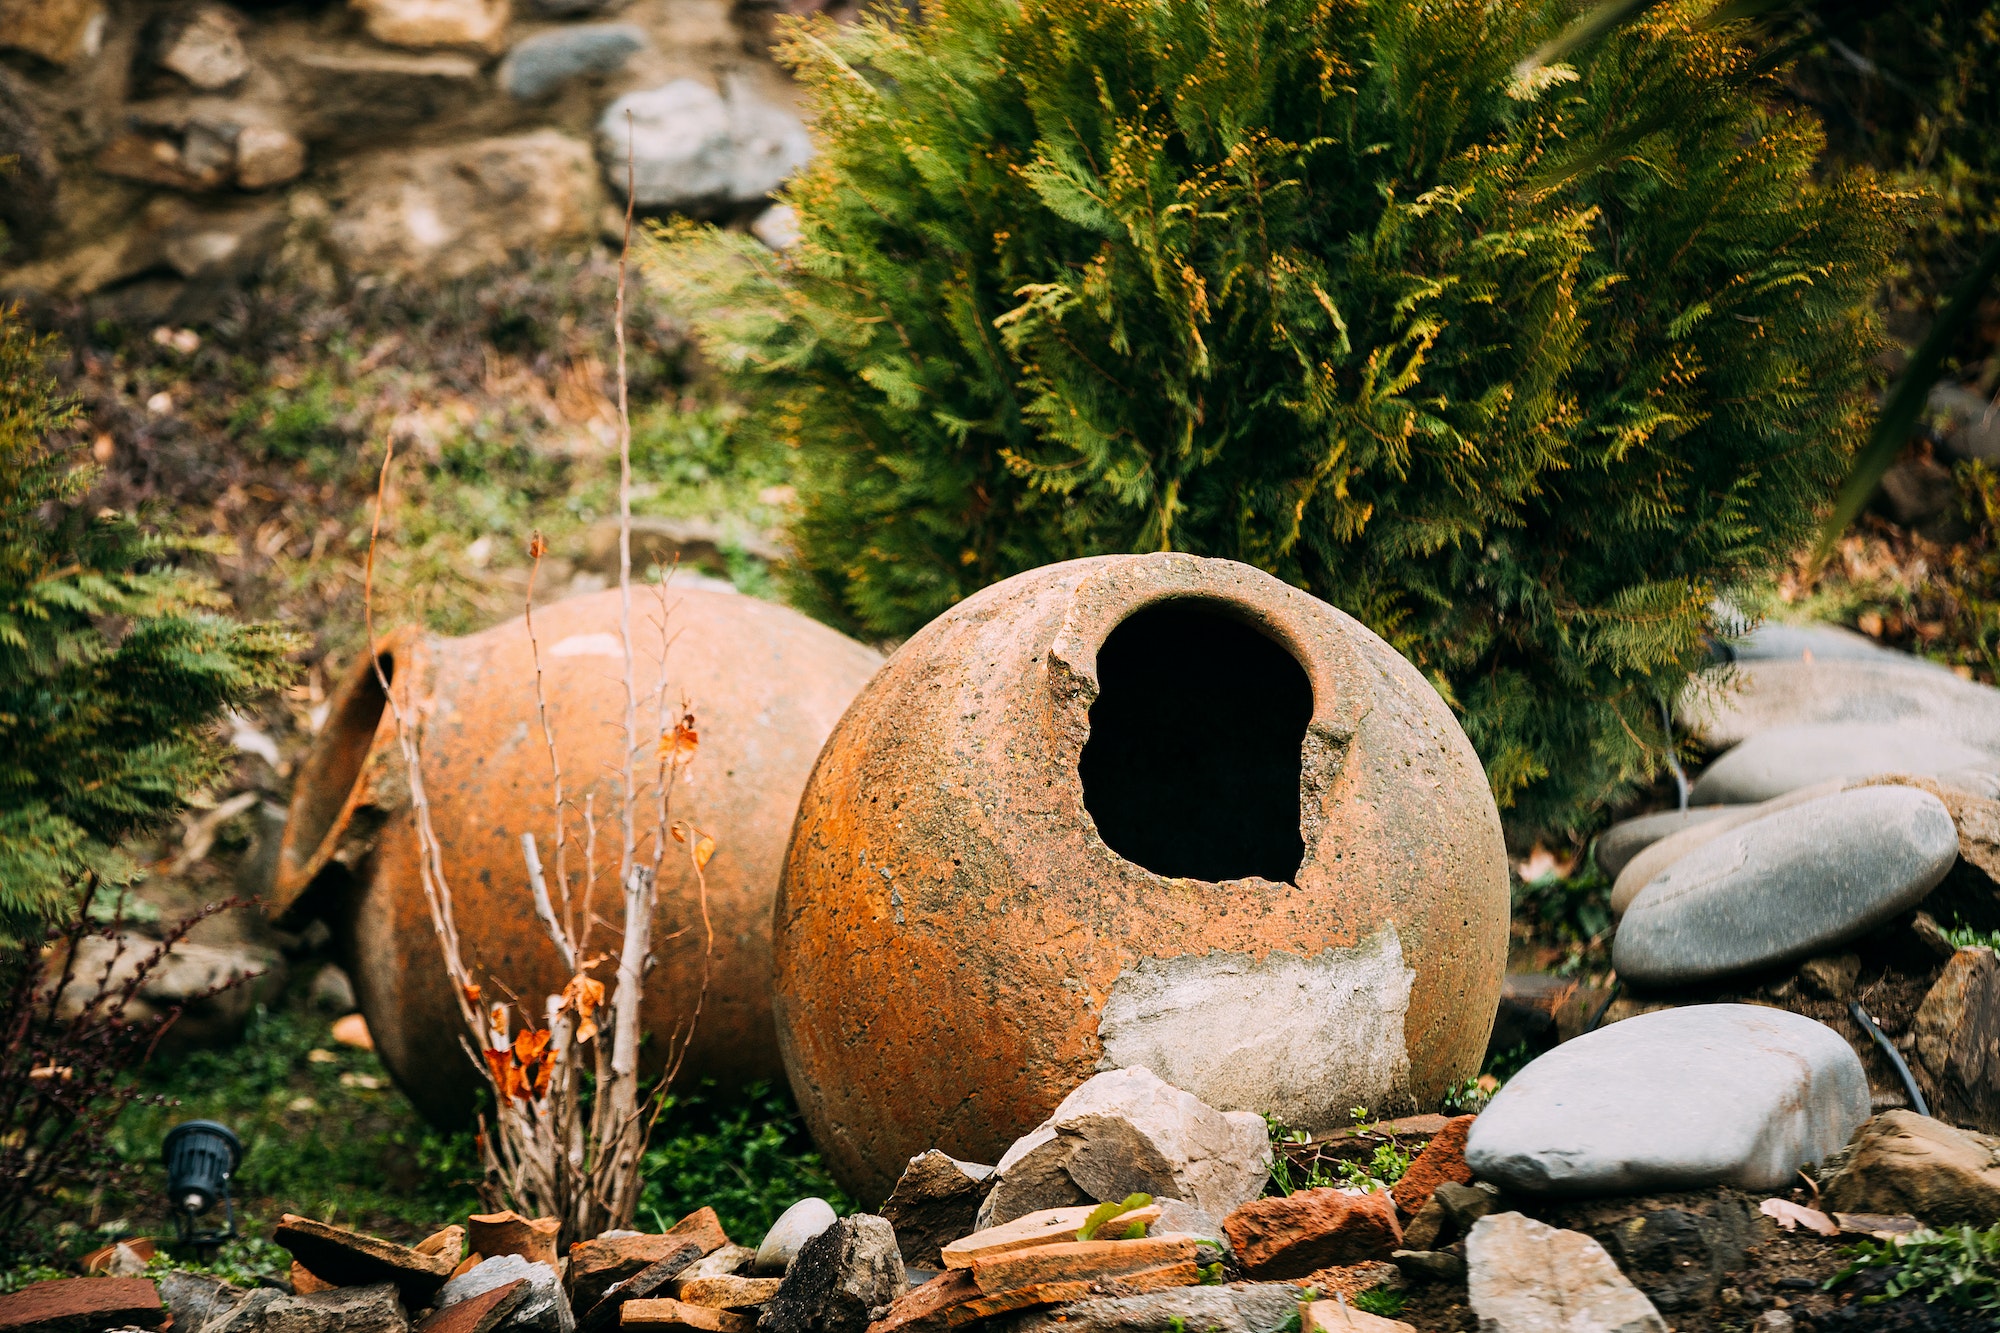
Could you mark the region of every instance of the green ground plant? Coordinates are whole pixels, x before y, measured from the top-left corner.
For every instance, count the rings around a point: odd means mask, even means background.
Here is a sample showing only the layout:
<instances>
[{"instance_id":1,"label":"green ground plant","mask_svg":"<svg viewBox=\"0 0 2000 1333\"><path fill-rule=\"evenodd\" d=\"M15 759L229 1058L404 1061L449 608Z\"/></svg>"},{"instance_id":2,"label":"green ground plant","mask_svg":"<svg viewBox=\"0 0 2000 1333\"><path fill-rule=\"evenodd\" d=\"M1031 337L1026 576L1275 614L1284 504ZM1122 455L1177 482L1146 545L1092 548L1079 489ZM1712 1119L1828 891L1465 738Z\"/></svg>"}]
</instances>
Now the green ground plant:
<instances>
[{"instance_id":1,"label":"green ground plant","mask_svg":"<svg viewBox=\"0 0 2000 1333\"><path fill-rule=\"evenodd\" d=\"M96 508L87 501L98 472L74 438L75 407L60 396L49 365L56 348L30 332L14 309L0 309L0 941L20 938L74 906L87 880L113 891L135 880L138 868L120 849L121 841L179 811L190 794L220 773L224 755L211 724L285 682L294 637L268 624L243 624L226 614L229 602L212 581L181 566L190 546L131 513Z\"/></svg>"},{"instance_id":2,"label":"green ground plant","mask_svg":"<svg viewBox=\"0 0 2000 1333\"><path fill-rule=\"evenodd\" d=\"M1573 828L1654 774L1665 752L1660 709L1695 664L1715 593L1763 576L1806 538L1858 433L1876 335L1866 306L1914 201L1861 172L1819 172L1820 132L1719 28L1668 5L1610 39L1584 67L1514 84L1511 69L1563 17L1555 6L1223 0L1159 6L1064 0L935 0L922 21L797 27L787 52L814 101L822 151L787 191L805 240L782 260L730 233L681 227L651 255L651 272L748 410L743 429L794 448L801 464L800 597L818 613L873 634L903 634L994 579L1053 560L1108 551L1175 549L1252 561L1356 614L1419 664L1457 709L1516 828Z\"/></svg>"},{"instance_id":3,"label":"green ground plant","mask_svg":"<svg viewBox=\"0 0 2000 1333\"><path fill-rule=\"evenodd\" d=\"M1968 1225L1942 1232L1925 1229L1889 1240L1863 1242L1850 1249L1851 1262L1825 1284L1830 1289L1868 1270L1892 1269L1881 1290L1862 1297L1863 1304L1876 1304L1908 1295L1921 1295L1927 1303L1944 1303L1961 1310L2000 1318L2000 1225L1981 1231Z\"/></svg>"},{"instance_id":4,"label":"green ground plant","mask_svg":"<svg viewBox=\"0 0 2000 1333\"><path fill-rule=\"evenodd\" d=\"M832 1179L811 1142L788 1091L759 1083L727 1095L706 1083L688 1094L671 1094L644 1158L644 1183L637 1215L645 1224L662 1230L701 1206L714 1206L728 1233L742 1243L756 1243L785 1208L802 1197L826 1198L842 1216L858 1208Z\"/></svg>"}]
</instances>

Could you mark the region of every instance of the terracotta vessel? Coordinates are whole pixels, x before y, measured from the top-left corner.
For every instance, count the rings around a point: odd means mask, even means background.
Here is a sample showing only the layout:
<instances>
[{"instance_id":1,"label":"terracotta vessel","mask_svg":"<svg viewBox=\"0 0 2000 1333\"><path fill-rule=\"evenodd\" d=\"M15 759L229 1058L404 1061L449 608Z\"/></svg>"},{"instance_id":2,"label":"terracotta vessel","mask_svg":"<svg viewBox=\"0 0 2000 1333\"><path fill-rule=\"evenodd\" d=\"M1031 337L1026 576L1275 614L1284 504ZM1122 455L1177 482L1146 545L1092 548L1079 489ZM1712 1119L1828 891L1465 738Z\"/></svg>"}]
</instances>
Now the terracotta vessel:
<instances>
[{"instance_id":1,"label":"terracotta vessel","mask_svg":"<svg viewBox=\"0 0 2000 1333\"><path fill-rule=\"evenodd\" d=\"M700 750L673 798L673 813L717 839L707 873L714 946L709 986L682 1078L714 1077L728 1085L780 1074L771 1011L771 912L785 841L812 760L844 708L877 667L880 656L795 612L746 596L693 590L668 593L666 697L677 705L684 695L697 720ZM361 661L335 693L324 729L299 774L278 859L276 909L292 920L319 914L335 929L381 1059L422 1111L441 1123L462 1123L478 1078L459 1045L461 1026L417 876L417 839L392 715L371 669ZM532 830L553 875L550 766L536 711L529 635L519 619L469 637L449 640L408 628L385 637L379 650L405 714L420 720L425 779L468 966L536 1004L565 981L555 951L533 915L519 835ZM600 871L590 952L617 953L617 778L625 700L616 590L538 608L534 628L569 793L572 878L581 889L583 795L594 792ZM704 943L694 876L672 847L662 877L644 1025L654 1062L693 1009L700 988ZM634 590L633 636L642 698L640 810L652 810L658 713L644 700L660 682L661 603L652 591ZM654 820L641 813L641 855L649 856Z\"/></svg>"},{"instance_id":2,"label":"terracotta vessel","mask_svg":"<svg viewBox=\"0 0 2000 1333\"><path fill-rule=\"evenodd\" d=\"M1412 666L1351 617L1246 565L1170 553L1074 560L991 586L935 620L893 654L835 728L807 785L785 864L776 922L779 1035L787 1072L817 1142L842 1182L864 1199L882 1198L910 1156L930 1148L990 1163L1094 1071L1138 1065L1224 1109L1261 1111L1310 1130L1344 1124L1355 1105L1380 1113L1430 1106L1450 1083L1476 1073L1503 982L1509 888L1500 822L1478 759L1443 701Z\"/></svg>"}]
</instances>

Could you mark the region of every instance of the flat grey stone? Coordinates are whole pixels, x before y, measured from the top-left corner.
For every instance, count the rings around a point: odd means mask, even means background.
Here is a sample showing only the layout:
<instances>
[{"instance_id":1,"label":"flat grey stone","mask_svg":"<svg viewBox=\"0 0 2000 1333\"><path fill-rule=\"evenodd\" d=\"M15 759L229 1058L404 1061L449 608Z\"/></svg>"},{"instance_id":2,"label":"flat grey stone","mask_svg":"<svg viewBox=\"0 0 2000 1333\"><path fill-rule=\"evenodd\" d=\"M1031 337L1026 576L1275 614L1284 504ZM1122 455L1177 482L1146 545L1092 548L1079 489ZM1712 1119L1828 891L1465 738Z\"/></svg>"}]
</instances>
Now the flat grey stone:
<instances>
[{"instance_id":1,"label":"flat grey stone","mask_svg":"<svg viewBox=\"0 0 2000 1333\"><path fill-rule=\"evenodd\" d=\"M1693 827L1711 822L1741 807L1711 805L1640 815L1615 823L1596 839L1595 856L1598 868L1615 880L1632 858L1653 844Z\"/></svg>"},{"instance_id":2,"label":"flat grey stone","mask_svg":"<svg viewBox=\"0 0 2000 1333\"><path fill-rule=\"evenodd\" d=\"M1957 828L1943 803L1927 792L1899 785L1855 789L1820 798L1739 826L1674 862L1640 890L1623 915L1612 948L1618 975L1640 986L1676 986L1701 982L1822 954L1912 907L1941 881L1958 856Z\"/></svg>"},{"instance_id":3,"label":"flat grey stone","mask_svg":"<svg viewBox=\"0 0 2000 1333\"><path fill-rule=\"evenodd\" d=\"M1656 1011L1621 1021L1563 1044L1529 1064L1501 1089L1470 1129L1465 1158L1477 1177L1521 1193L1572 1197L1698 1189L1725 1185L1747 1190L1785 1189L1802 1165L1824 1161L1843 1146L1870 1114L1869 1090L1860 1060L1839 1034L1807 1017L1760 1006L1725 1004Z\"/></svg>"},{"instance_id":4,"label":"flat grey stone","mask_svg":"<svg viewBox=\"0 0 2000 1333\"><path fill-rule=\"evenodd\" d=\"M1911 658L1815 658L1745 659L1698 673L1683 693L1678 711L1681 724L1711 747L1727 746L1780 727L1841 723L1908 727L1987 752L2000 752L2000 689L1961 679L1949 671Z\"/></svg>"},{"instance_id":5,"label":"flat grey stone","mask_svg":"<svg viewBox=\"0 0 2000 1333\"><path fill-rule=\"evenodd\" d=\"M798 1201L786 1209L773 1224L758 1247L752 1270L761 1274L783 1273L809 1240L835 1225L837 1217L831 1205L823 1199L809 1197Z\"/></svg>"},{"instance_id":6,"label":"flat grey stone","mask_svg":"<svg viewBox=\"0 0 2000 1333\"><path fill-rule=\"evenodd\" d=\"M1660 839L1635 854L1617 874L1608 903L1615 917L1620 919L1641 890L1662 872L1687 855L1736 828L1780 811L1844 790L1849 783L1838 779L1806 786L1757 804L1708 807L1728 812Z\"/></svg>"},{"instance_id":7,"label":"flat grey stone","mask_svg":"<svg viewBox=\"0 0 2000 1333\"><path fill-rule=\"evenodd\" d=\"M362 1286L352 1286L300 1296L263 1287L247 1293L232 1309L213 1315L201 1333L408 1333L409 1324L393 1284L385 1283Z\"/></svg>"},{"instance_id":8,"label":"flat grey stone","mask_svg":"<svg viewBox=\"0 0 2000 1333\"><path fill-rule=\"evenodd\" d=\"M1991 771L2000 767L1999 757L1932 732L1897 725L1844 723L1791 726L1762 731L1720 756L1693 784L1690 801L1702 804L1741 804L1762 802L1808 786L1835 779L1856 779L1892 774L1935 776L1956 770Z\"/></svg>"},{"instance_id":9,"label":"flat grey stone","mask_svg":"<svg viewBox=\"0 0 2000 1333\"><path fill-rule=\"evenodd\" d=\"M1887 646L1853 630L1826 624L1801 625L1768 623L1723 644L1731 660L1742 662L1779 661L1845 661L1858 660L1897 664L1950 675L1949 669Z\"/></svg>"},{"instance_id":10,"label":"flat grey stone","mask_svg":"<svg viewBox=\"0 0 2000 1333\"><path fill-rule=\"evenodd\" d=\"M499 67L498 78L503 90L516 99L529 100L541 97L578 76L612 74L648 44L644 30L629 22L575 25L535 34L514 45Z\"/></svg>"},{"instance_id":11,"label":"flat grey stone","mask_svg":"<svg viewBox=\"0 0 2000 1333\"><path fill-rule=\"evenodd\" d=\"M1514 1211L1482 1217L1474 1224L1466 1243L1468 1301L1479 1320L1480 1333L1667 1333L1667 1326L1651 1302L1627 1279L1597 1240L1582 1233L1554 1228Z\"/></svg>"},{"instance_id":12,"label":"flat grey stone","mask_svg":"<svg viewBox=\"0 0 2000 1333\"><path fill-rule=\"evenodd\" d=\"M1012 1324L1000 1324L1011 1333L1172 1333L1278 1333L1299 1314L1299 1288L1287 1283L1241 1283L1224 1286L1184 1287L1125 1297L1092 1299L1016 1317Z\"/></svg>"},{"instance_id":13,"label":"flat grey stone","mask_svg":"<svg viewBox=\"0 0 2000 1333\"><path fill-rule=\"evenodd\" d=\"M1933 387L1928 396L1928 406L1932 414L1943 419L1943 440L1945 451L1955 458L2000 464L2000 412L1995 412L1991 397L1954 384L1940 384Z\"/></svg>"}]
</instances>

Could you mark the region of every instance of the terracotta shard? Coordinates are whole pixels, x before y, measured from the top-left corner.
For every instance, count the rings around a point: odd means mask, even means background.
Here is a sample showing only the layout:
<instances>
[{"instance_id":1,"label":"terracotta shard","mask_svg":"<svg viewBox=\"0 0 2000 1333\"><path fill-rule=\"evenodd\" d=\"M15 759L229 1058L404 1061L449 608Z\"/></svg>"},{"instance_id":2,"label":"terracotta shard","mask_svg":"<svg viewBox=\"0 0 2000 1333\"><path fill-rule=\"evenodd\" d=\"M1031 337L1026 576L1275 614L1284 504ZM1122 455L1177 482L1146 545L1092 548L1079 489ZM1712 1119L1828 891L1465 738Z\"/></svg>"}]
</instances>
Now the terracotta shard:
<instances>
[{"instance_id":1,"label":"terracotta shard","mask_svg":"<svg viewBox=\"0 0 2000 1333\"><path fill-rule=\"evenodd\" d=\"M559 1218L547 1217L530 1220L510 1210L494 1214L469 1216L465 1233L473 1251L489 1258L513 1254L534 1263L546 1263L553 1270L558 1268L557 1239L560 1228Z\"/></svg>"},{"instance_id":2,"label":"terracotta shard","mask_svg":"<svg viewBox=\"0 0 2000 1333\"><path fill-rule=\"evenodd\" d=\"M530 1292L527 1279L518 1279L432 1313L416 1326L416 1333L488 1333L505 1320Z\"/></svg>"},{"instance_id":3,"label":"terracotta shard","mask_svg":"<svg viewBox=\"0 0 2000 1333\"><path fill-rule=\"evenodd\" d=\"M762 1278L726 1275L714 1277L683 1279L676 1283L675 1297L688 1304L717 1309L743 1309L764 1304L775 1296L783 1279L774 1277Z\"/></svg>"},{"instance_id":4,"label":"terracotta shard","mask_svg":"<svg viewBox=\"0 0 2000 1333\"><path fill-rule=\"evenodd\" d=\"M290 1266L289 1279L294 1295L308 1295L336 1289L336 1284L328 1282L318 1277L297 1260L293 1260Z\"/></svg>"},{"instance_id":5,"label":"terracotta shard","mask_svg":"<svg viewBox=\"0 0 2000 1333\"><path fill-rule=\"evenodd\" d=\"M951 1306L978 1298L981 1294L969 1267L948 1270L915 1288L894 1302L883 1316L868 1326L867 1333L903 1333L908 1330L930 1327Z\"/></svg>"},{"instance_id":6,"label":"terracotta shard","mask_svg":"<svg viewBox=\"0 0 2000 1333\"><path fill-rule=\"evenodd\" d=\"M455 1256L421 1254L415 1249L287 1213L273 1232L273 1240L315 1275L334 1286L361 1286L384 1282L394 1283L405 1306L420 1310L446 1281L457 1263Z\"/></svg>"},{"instance_id":7,"label":"terracotta shard","mask_svg":"<svg viewBox=\"0 0 2000 1333\"><path fill-rule=\"evenodd\" d=\"M1310 1302L1302 1311L1302 1333L1416 1333L1414 1326L1405 1322L1371 1314L1336 1300Z\"/></svg>"},{"instance_id":8,"label":"terracotta shard","mask_svg":"<svg viewBox=\"0 0 2000 1333\"><path fill-rule=\"evenodd\" d=\"M619 1324L621 1307L632 1301L652 1298L665 1290L670 1283L702 1256L700 1241L683 1241L678 1247L659 1260L609 1287L578 1322L579 1333L603 1333Z\"/></svg>"},{"instance_id":9,"label":"terracotta shard","mask_svg":"<svg viewBox=\"0 0 2000 1333\"><path fill-rule=\"evenodd\" d=\"M446 1227L418 1242L412 1247L417 1253L446 1258L457 1264L465 1253L466 1227L454 1224Z\"/></svg>"},{"instance_id":10,"label":"terracotta shard","mask_svg":"<svg viewBox=\"0 0 2000 1333\"><path fill-rule=\"evenodd\" d=\"M998 1226L977 1232L942 1247L941 1256L947 1268L968 1267L976 1261L1011 1251L1073 1241L1097 1205L1087 1204L1036 1211ZM1161 1207L1155 1203L1122 1215L1118 1220L1124 1226L1155 1223L1161 1215Z\"/></svg>"},{"instance_id":11,"label":"terracotta shard","mask_svg":"<svg viewBox=\"0 0 2000 1333\"><path fill-rule=\"evenodd\" d=\"M636 1299L624 1304L620 1312L620 1327L649 1326L674 1326L703 1330L707 1333L752 1333L756 1325L754 1318L733 1312L694 1305L670 1298Z\"/></svg>"},{"instance_id":12,"label":"terracotta shard","mask_svg":"<svg viewBox=\"0 0 2000 1333\"><path fill-rule=\"evenodd\" d=\"M1197 1241L1191 1236L1165 1236L1154 1238L1060 1243L1019 1250L974 1260L972 1266L975 1282L983 1293L990 1294L1043 1283L1109 1278L1194 1259Z\"/></svg>"},{"instance_id":13,"label":"terracotta shard","mask_svg":"<svg viewBox=\"0 0 2000 1333\"><path fill-rule=\"evenodd\" d=\"M1223 1228L1246 1275L1258 1280L1279 1280L1302 1277L1318 1269L1386 1257L1400 1246L1401 1228L1393 1200L1386 1192L1352 1193L1331 1187L1299 1191L1287 1197L1257 1199L1234 1210L1223 1222Z\"/></svg>"},{"instance_id":14,"label":"terracotta shard","mask_svg":"<svg viewBox=\"0 0 2000 1333\"><path fill-rule=\"evenodd\" d=\"M1447 1181L1459 1184L1469 1184L1474 1176L1465 1159L1466 1138L1475 1117L1468 1115L1455 1118L1441 1125L1390 1192L1397 1206L1406 1216L1412 1216L1424 1206L1439 1185Z\"/></svg>"},{"instance_id":15,"label":"terracotta shard","mask_svg":"<svg viewBox=\"0 0 2000 1333\"><path fill-rule=\"evenodd\" d=\"M37 1282L0 1298L0 1329L8 1333L90 1333L129 1326L158 1329L166 1317L154 1282L138 1277L84 1277Z\"/></svg>"},{"instance_id":16,"label":"terracotta shard","mask_svg":"<svg viewBox=\"0 0 2000 1333\"><path fill-rule=\"evenodd\" d=\"M573 1307L587 1312L611 1286L694 1244L702 1259L730 1245L716 1212L708 1206L687 1215L665 1233L603 1238L574 1243L570 1246L569 1284Z\"/></svg>"}]
</instances>

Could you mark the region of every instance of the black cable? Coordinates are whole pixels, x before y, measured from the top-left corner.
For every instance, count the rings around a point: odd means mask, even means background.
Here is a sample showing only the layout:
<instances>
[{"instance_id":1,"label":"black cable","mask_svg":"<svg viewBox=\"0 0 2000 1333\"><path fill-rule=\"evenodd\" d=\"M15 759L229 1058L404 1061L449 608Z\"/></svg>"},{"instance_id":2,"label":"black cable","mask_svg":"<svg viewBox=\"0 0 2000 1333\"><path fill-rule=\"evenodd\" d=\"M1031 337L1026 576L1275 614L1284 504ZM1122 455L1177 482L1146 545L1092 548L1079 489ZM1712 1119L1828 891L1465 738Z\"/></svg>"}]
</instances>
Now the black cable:
<instances>
[{"instance_id":1,"label":"black cable","mask_svg":"<svg viewBox=\"0 0 2000 1333\"><path fill-rule=\"evenodd\" d=\"M1850 1001L1848 1008L1851 1015L1872 1037L1875 1042L1888 1057L1903 1083L1915 1111L1920 1115L1930 1117L1931 1113L1909 1067L1899 1052L1858 1001Z\"/></svg>"},{"instance_id":2,"label":"black cable","mask_svg":"<svg viewBox=\"0 0 2000 1333\"><path fill-rule=\"evenodd\" d=\"M1611 986L1603 1001L1598 1006L1587 1021L1580 1035L1592 1032L1598 1028L1611 1006L1615 1001L1622 987L1622 982L1614 973Z\"/></svg>"}]
</instances>

